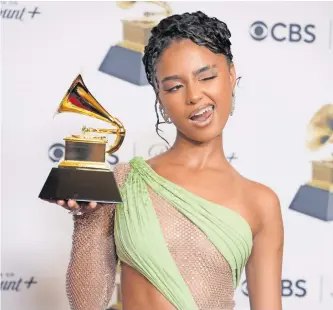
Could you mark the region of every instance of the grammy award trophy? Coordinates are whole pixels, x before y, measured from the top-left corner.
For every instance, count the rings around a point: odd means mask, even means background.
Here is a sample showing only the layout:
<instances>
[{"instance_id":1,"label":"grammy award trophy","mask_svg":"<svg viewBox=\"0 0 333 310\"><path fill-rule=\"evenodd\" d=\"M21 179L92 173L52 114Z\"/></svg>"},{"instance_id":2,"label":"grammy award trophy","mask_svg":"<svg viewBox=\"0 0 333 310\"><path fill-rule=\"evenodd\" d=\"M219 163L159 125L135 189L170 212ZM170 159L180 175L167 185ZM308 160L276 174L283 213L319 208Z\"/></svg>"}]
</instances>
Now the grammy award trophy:
<instances>
[{"instance_id":1,"label":"grammy award trophy","mask_svg":"<svg viewBox=\"0 0 333 310\"><path fill-rule=\"evenodd\" d=\"M76 113L96 118L109 123L116 128L104 129L99 129L83 127L81 135L73 135L65 138L65 154L63 160L60 161L57 167L52 168L38 197L45 200L66 200L73 199L79 202L88 202L93 201L103 203L120 203L122 202L118 187L112 171L105 160L105 154L111 154L117 151L122 144L125 136L125 129L121 122L109 114L91 94L84 83L81 75L78 75L66 93L58 108L57 113L67 112ZM114 143L107 148L108 140L105 136L95 135L96 134L114 134L116 137Z\"/></svg>"},{"instance_id":2,"label":"grammy award trophy","mask_svg":"<svg viewBox=\"0 0 333 310\"><path fill-rule=\"evenodd\" d=\"M289 208L291 209L325 221L333 221L333 157L331 153L330 158L324 160L312 161L312 180L306 184L301 186L298 191ZM333 104L328 104L324 106L314 115L309 124L308 131L309 129L307 147L312 151L317 150L321 148L325 145L333 142Z\"/></svg>"},{"instance_id":3,"label":"grammy award trophy","mask_svg":"<svg viewBox=\"0 0 333 310\"><path fill-rule=\"evenodd\" d=\"M123 40L110 48L99 68L100 71L137 85L147 85L148 83L142 61L142 57L145 45L147 45L153 27L157 25L157 21L152 18L152 16L159 15L167 16L171 15L171 10L168 4L162 1L139 1L146 3L160 5L164 10L164 12L145 12L144 17L133 20L123 20ZM123 9L130 9L137 1L117 1L118 6Z\"/></svg>"}]
</instances>

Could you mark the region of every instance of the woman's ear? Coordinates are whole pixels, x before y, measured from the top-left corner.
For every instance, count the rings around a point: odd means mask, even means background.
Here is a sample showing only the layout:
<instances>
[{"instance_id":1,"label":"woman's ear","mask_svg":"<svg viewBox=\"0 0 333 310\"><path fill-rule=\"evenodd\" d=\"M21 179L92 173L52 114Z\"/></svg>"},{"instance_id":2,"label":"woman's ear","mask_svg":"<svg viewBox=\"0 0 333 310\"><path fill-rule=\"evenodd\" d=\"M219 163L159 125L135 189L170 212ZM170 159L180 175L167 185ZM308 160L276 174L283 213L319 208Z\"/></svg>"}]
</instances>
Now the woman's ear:
<instances>
[{"instance_id":1,"label":"woman's ear","mask_svg":"<svg viewBox=\"0 0 333 310\"><path fill-rule=\"evenodd\" d=\"M233 92L236 85L236 72L234 64L231 63L229 66L230 79L230 83L232 90Z\"/></svg>"}]
</instances>

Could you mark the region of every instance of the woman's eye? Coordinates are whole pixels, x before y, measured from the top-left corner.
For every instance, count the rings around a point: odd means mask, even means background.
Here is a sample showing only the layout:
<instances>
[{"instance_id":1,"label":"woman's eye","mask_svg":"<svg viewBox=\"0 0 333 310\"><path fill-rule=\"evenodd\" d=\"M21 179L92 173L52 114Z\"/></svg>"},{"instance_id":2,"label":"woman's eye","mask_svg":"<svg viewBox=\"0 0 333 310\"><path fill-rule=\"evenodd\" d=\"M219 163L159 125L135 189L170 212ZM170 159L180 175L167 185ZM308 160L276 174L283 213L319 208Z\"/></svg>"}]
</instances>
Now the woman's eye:
<instances>
[{"instance_id":1,"label":"woman's eye","mask_svg":"<svg viewBox=\"0 0 333 310\"><path fill-rule=\"evenodd\" d=\"M177 90L183 86L181 85L177 85L169 89L164 90L167 92L172 92Z\"/></svg>"},{"instance_id":2,"label":"woman's eye","mask_svg":"<svg viewBox=\"0 0 333 310\"><path fill-rule=\"evenodd\" d=\"M209 77L203 78L200 80L205 81L210 80L216 78L216 76L211 76Z\"/></svg>"}]
</instances>

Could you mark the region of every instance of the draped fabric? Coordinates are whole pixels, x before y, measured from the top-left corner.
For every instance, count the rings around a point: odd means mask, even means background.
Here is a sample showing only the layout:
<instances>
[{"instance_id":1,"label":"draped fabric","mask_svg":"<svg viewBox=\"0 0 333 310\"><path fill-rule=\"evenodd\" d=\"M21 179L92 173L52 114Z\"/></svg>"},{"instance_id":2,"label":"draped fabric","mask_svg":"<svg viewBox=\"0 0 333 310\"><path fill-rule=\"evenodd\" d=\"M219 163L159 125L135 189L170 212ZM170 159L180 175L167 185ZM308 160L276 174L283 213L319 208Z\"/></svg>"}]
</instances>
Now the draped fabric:
<instances>
[{"instance_id":1,"label":"draped fabric","mask_svg":"<svg viewBox=\"0 0 333 310\"><path fill-rule=\"evenodd\" d=\"M154 171L142 157L135 157L130 161L131 169L124 185L120 190L124 203L117 205L115 220L115 242L119 259L136 269L150 281L178 310L193 310L198 309L193 297L171 255L166 244L148 192L148 186L166 200L177 210L185 216L205 234L210 241L225 258L232 270L234 289L239 283L240 277L251 251L252 245L252 233L249 225L244 218L234 211L206 200L163 178Z\"/></svg>"}]
</instances>

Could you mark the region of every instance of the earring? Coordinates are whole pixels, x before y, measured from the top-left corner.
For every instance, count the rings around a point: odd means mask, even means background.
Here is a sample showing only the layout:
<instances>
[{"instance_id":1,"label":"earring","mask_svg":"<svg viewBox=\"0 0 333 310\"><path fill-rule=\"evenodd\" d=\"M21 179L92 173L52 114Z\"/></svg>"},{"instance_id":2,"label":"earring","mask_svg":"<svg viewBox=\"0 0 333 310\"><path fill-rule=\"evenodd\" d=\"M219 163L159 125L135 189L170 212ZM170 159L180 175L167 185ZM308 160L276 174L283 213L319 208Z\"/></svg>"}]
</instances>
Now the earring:
<instances>
[{"instance_id":1,"label":"earring","mask_svg":"<svg viewBox=\"0 0 333 310\"><path fill-rule=\"evenodd\" d=\"M172 122L170 118L165 111L162 105L160 103L159 105L159 109L161 114L163 118L166 123L171 124Z\"/></svg>"},{"instance_id":2,"label":"earring","mask_svg":"<svg viewBox=\"0 0 333 310\"><path fill-rule=\"evenodd\" d=\"M234 112L235 108L235 95L233 92L232 97L232 104L230 114L232 116Z\"/></svg>"}]
</instances>

